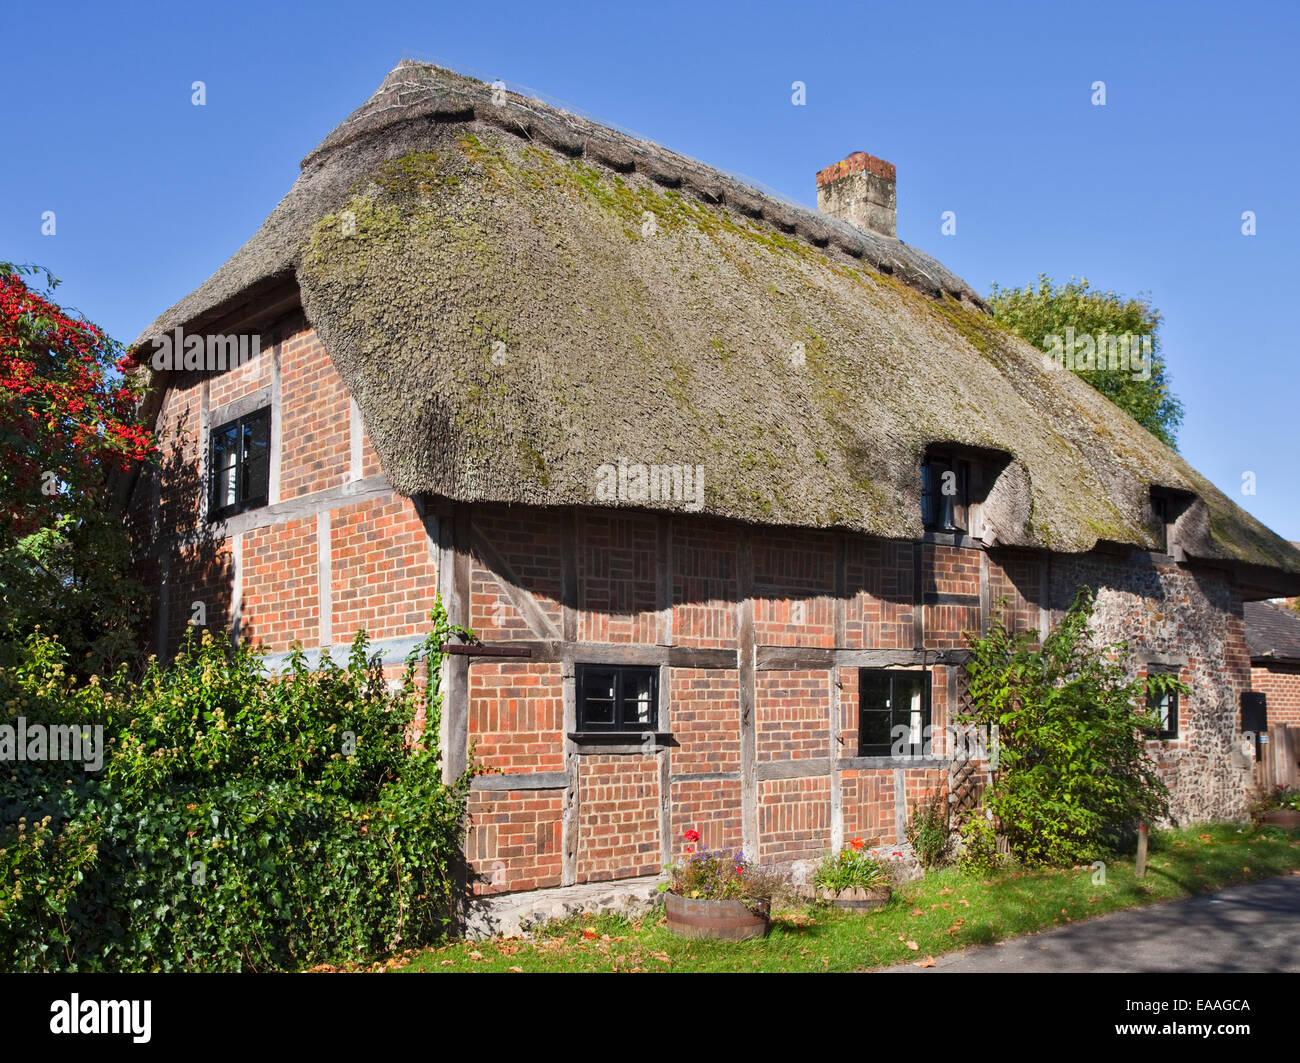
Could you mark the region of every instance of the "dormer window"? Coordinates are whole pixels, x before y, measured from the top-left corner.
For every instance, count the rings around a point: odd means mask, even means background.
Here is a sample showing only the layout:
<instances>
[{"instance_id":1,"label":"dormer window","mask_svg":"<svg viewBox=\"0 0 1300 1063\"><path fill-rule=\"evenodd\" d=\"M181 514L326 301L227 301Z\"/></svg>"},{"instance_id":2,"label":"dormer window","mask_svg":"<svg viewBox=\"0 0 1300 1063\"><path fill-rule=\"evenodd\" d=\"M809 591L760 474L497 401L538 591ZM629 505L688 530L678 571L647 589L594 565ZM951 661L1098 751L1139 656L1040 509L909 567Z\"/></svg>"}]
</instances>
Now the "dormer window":
<instances>
[{"instance_id":1,"label":"dormer window","mask_svg":"<svg viewBox=\"0 0 1300 1063\"><path fill-rule=\"evenodd\" d=\"M923 519L926 530L949 532L965 532L969 530L971 462L948 453L935 453L927 456L922 468Z\"/></svg>"},{"instance_id":2,"label":"dormer window","mask_svg":"<svg viewBox=\"0 0 1300 1063\"><path fill-rule=\"evenodd\" d=\"M1172 540L1171 531L1196 496L1176 489L1153 486L1150 491L1150 500L1152 519L1156 527L1160 552L1170 553Z\"/></svg>"}]
</instances>

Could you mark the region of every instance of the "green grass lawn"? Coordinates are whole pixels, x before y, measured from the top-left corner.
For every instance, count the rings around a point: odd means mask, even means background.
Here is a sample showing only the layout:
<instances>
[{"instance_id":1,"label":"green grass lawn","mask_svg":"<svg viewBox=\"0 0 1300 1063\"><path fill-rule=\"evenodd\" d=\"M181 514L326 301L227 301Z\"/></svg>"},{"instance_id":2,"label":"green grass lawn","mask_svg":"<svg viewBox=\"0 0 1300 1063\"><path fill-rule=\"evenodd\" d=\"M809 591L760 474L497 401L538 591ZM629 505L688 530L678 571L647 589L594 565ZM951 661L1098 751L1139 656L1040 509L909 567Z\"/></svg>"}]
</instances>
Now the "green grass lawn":
<instances>
[{"instance_id":1,"label":"green grass lawn","mask_svg":"<svg viewBox=\"0 0 1300 1063\"><path fill-rule=\"evenodd\" d=\"M1229 823L1153 834L1146 878L1138 882L1132 857L1107 859L1104 885L1094 885L1092 866L1063 870L1003 871L988 877L947 868L906 886L885 908L861 915L808 904L777 906L768 938L738 943L682 940L667 930L661 908L635 922L612 916L579 917L544 927L534 938L460 942L396 957L384 966L391 970L430 972L725 971L854 971L906 963L919 963L945 952L993 942L1110 912L1300 870L1300 833L1272 827L1257 831Z\"/></svg>"}]
</instances>

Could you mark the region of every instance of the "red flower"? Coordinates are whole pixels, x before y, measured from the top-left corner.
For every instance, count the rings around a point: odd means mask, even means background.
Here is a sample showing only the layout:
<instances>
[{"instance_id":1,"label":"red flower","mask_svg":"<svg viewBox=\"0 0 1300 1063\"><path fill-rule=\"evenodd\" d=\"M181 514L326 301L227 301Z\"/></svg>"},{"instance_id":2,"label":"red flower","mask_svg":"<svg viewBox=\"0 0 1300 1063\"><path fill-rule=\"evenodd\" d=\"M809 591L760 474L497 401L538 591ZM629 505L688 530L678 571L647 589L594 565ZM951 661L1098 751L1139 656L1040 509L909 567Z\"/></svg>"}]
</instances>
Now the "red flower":
<instances>
[{"instance_id":1,"label":"red flower","mask_svg":"<svg viewBox=\"0 0 1300 1063\"><path fill-rule=\"evenodd\" d=\"M696 842L700 841L701 835L697 830L692 829L685 832L683 836L686 841Z\"/></svg>"},{"instance_id":2,"label":"red flower","mask_svg":"<svg viewBox=\"0 0 1300 1063\"><path fill-rule=\"evenodd\" d=\"M864 846L864 840L859 837L851 840L849 844L856 851L860 851Z\"/></svg>"},{"instance_id":3,"label":"red flower","mask_svg":"<svg viewBox=\"0 0 1300 1063\"><path fill-rule=\"evenodd\" d=\"M694 847L692 846L687 846L685 850L686 853L693 853L694 851Z\"/></svg>"}]
</instances>

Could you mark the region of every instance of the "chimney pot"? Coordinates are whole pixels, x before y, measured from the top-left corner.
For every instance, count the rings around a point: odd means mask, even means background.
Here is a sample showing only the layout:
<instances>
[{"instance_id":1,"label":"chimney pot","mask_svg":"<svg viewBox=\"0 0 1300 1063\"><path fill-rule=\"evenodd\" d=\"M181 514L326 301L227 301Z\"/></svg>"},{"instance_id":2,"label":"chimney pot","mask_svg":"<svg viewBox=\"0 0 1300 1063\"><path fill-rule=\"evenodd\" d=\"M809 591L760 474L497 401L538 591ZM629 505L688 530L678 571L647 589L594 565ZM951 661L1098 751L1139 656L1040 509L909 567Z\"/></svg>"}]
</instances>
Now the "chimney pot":
<instances>
[{"instance_id":1,"label":"chimney pot","mask_svg":"<svg viewBox=\"0 0 1300 1063\"><path fill-rule=\"evenodd\" d=\"M887 237L896 238L896 173L892 164L863 152L854 152L841 161L818 172L816 176L818 195L818 210L827 215L845 220L861 228Z\"/></svg>"}]
</instances>

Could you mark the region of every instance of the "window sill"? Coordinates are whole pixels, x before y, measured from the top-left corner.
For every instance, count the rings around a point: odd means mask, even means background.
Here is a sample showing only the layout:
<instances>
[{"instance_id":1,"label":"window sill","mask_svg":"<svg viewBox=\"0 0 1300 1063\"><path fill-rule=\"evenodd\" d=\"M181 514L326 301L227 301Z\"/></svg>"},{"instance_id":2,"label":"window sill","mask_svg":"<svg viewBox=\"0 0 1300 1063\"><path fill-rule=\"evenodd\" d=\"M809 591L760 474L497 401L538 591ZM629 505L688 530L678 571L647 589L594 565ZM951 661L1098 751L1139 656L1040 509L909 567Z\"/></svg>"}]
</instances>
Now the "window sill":
<instances>
[{"instance_id":1,"label":"window sill","mask_svg":"<svg viewBox=\"0 0 1300 1063\"><path fill-rule=\"evenodd\" d=\"M571 732L566 736L576 744L578 754L641 754L658 751L676 745L671 732L648 731L599 731Z\"/></svg>"},{"instance_id":2,"label":"window sill","mask_svg":"<svg viewBox=\"0 0 1300 1063\"><path fill-rule=\"evenodd\" d=\"M948 769L952 758L945 756L929 756L899 757L875 755L844 757L840 758L835 766L840 769L865 770L902 768L909 769Z\"/></svg>"}]
</instances>

